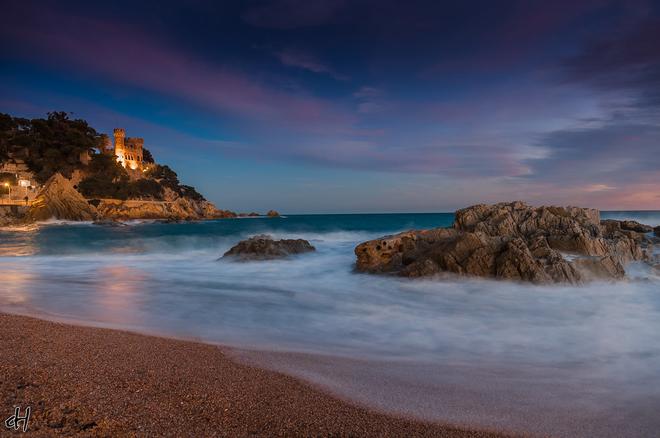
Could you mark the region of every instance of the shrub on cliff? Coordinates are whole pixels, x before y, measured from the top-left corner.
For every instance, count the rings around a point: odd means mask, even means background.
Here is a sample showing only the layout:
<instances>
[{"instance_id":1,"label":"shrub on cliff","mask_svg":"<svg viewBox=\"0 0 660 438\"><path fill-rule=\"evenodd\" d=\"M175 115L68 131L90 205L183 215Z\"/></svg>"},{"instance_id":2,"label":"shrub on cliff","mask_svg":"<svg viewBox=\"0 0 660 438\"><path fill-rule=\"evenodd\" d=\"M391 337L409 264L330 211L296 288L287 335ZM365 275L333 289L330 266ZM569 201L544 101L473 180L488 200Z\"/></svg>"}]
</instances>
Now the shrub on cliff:
<instances>
[{"instance_id":1,"label":"shrub on cliff","mask_svg":"<svg viewBox=\"0 0 660 438\"><path fill-rule=\"evenodd\" d=\"M159 183L153 180L146 179L142 179L135 181L126 181L114 182L102 176L95 175L83 179L78 186L78 190L87 198L116 199L124 200L131 199L158 200L163 200L163 188Z\"/></svg>"},{"instance_id":2,"label":"shrub on cliff","mask_svg":"<svg viewBox=\"0 0 660 438\"><path fill-rule=\"evenodd\" d=\"M120 199L128 199L123 189L123 185L112 181L112 180L102 176L97 175L93 175L85 178L79 183L77 187L79 191L84 197L89 198Z\"/></svg>"},{"instance_id":3,"label":"shrub on cliff","mask_svg":"<svg viewBox=\"0 0 660 438\"><path fill-rule=\"evenodd\" d=\"M146 172L145 176L152 178L159 182L162 186L170 189L182 197L192 199L198 201L203 201L206 199L199 193L198 193L194 187L180 184L177 174L167 165L155 165Z\"/></svg>"},{"instance_id":4,"label":"shrub on cliff","mask_svg":"<svg viewBox=\"0 0 660 438\"><path fill-rule=\"evenodd\" d=\"M150 179L139 179L139 180L126 184L123 189L123 193L126 195L127 199L138 199L163 200L163 188L157 181Z\"/></svg>"}]
</instances>

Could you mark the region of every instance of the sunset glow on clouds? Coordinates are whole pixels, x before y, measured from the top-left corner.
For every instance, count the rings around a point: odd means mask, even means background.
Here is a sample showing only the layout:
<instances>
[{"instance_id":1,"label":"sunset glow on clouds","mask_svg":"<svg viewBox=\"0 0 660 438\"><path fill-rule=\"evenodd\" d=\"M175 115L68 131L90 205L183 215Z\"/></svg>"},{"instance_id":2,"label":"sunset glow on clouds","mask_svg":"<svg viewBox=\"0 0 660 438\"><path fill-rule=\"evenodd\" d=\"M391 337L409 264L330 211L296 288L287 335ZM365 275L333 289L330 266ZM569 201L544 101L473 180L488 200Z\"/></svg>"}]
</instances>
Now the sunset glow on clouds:
<instances>
[{"instance_id":1,"label":"sunset glow on clouds","mask_svg":"<svg viewBox=\"0 0 660 438\"><path fill-rule=\"evenodd\" d=\"M660 12L653 2L598 1L537 3L533 8L530 2L466 2L462 4L431 2L313 1L284 0L196 4L194 10L166 2L95 5L85 2L9 2L2 37L0 111L27 117L43 116L45 111L67 109L106 133L121 122L129 134L143 136L159 161L174 164L183 180L195 184L223 209L254 210L266 204L289 212L446 211L472 203L520 199L535 203L568 203L610 209L660 209Z\"/></svg>"}]
</instances>

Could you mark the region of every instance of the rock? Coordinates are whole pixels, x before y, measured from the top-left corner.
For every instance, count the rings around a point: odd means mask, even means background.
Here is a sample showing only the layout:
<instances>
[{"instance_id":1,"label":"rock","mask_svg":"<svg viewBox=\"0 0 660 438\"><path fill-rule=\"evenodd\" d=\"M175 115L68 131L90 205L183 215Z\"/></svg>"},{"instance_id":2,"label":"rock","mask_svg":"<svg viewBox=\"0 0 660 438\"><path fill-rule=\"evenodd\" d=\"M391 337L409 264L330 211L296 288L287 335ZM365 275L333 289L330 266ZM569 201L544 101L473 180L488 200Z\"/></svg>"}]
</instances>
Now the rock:
<instances>
[{"instance_id":1,"label":"rock","mask_svg":"<svg viewBox=\"0 0 660 438\"><path fill-rule=\"evenodd\" d=\"M656 226L653 230L655 236L660 237L660 226Z\"/></svg>"},{"instance_id":2,"label":"rock","mask_svg":"<svg viewBox=\"0 0 660 438\"><path fill-rule=\"evenodd\" d=\"M273 210L271 210L267 212L266 216L269 217L280 217L280 215L277 211Z\"/></svg>"},{"instance_id":3,"label":"rock","mask_svg":"<svg viewBox=\"0 0 660 438\"><path fill-rule=\"evenodd\" d=\"M605 257L588 257L575 259L573 263L580 271L585 280L608 279L621 279L625 277L625 271L622 265L616 261L613 257L607 256Z\"/></svg>"},{"instance_id":4,"label":"rock","mask_svg":"<svg viewBox=\"0 0 660 438\"><path fill-rule=\"evenodd\" d=\"M649 233L654 231L654 228L648 225L642 224L636 221L630 220L624 220L622 221L609 219L607 220L603 220L600 222L602 227L604 227L608 232L621 231L630 231L640 233Z\"/></svg>"},{"instance_id":5,"label":"rock","mask_svg":"<svg viewBox=\"0 0 660 438\"><path fill-rule=\"evenodd\" d=\"M567 283L576 284L596 278L621 279L625 272L623 266L630 261L643 259L645 254L640 245L639 233L630 229L638 225L606 221L601 224L598 210L573 207L533 207L521 202L492 205L478 205L457 211L453 227L417 231L413 230L362 243L355 248L357 271L376 273L390 273L410 277L428 276L446 272L462 275L507 279L540 283ZM564 257L563 253L570 253L572 257Z\"/></svg>"},{"instance_id":6,"label":"rock","mask_svg":"<svg viewBox=\"0 0 660 438\"><path fill-rule=\"evenodd\" d=\"M128 226L128 225L122 222L116 220L108 219L102 219L93 222L93 225L112 227L123 227Z\"/></svg>"},{"instance_id":7,"label":"rock","mask_svg":"<svg viewBox=\"0 0 660 438\"><path fill-rule=\"evenodd\" d=\"M114 200L101 200L97 208L100 217L112 220L127 220L150 219L177 221L183 221L228 218L236 217L235 213L218 209L211 203L207 201L197 201L187 198L180 197L172 201Z\"/></svg>"},{"instance_id":8,"label":"rock","mask_svg":"<svg viewBox=\"0 0 660 438\"><path fill-rule=\"evenodd\" d=\"M264 235L257 235L240 242L225 253L222 258L233 258L240 261L261 260L267 260L287 257L288 255L298 254L315 251L315 248L307 241L303 239L291 239L273 240L272 236Z\"/></svg>"},{"instance_id":9,"label":"rock","mask_svg":"<svg viewBox=\"0 0 660 438\"><path fill-rule=\"evenodd\" d=\"M26 221L44 221L52 218L61 220L84 221L91 221L97 219L97 212L96 208L88 203L85 199L73 186L70 182L60 174L56 172L46 183L41 191L35 199L30 207L26 216Z\"/></svg>"},{"instance_id":10,"label":"rock","mask_svg":"<svg viewBox=\"0 0 660 438\"><path fill-rule=\"evenodd\" d=\"M2 205L0 208L0 226L4 227L7 226L19 225L23 223L25 217L29 207L23 206L18 206L14 205L10 206Z\"/></svg>"},{"instance_id":11,"label":"rock","mask_svg":"<svg viewBox=\"0 0 660 438\"><path fill-rule=\"evenodd\" d=\"M639 222L631 220L627 220L623 221L620 221L621 229L623 230L634 231L640 233L648 233L653 231L653 227L639 223Z\"/></svg>"}]
</instances>

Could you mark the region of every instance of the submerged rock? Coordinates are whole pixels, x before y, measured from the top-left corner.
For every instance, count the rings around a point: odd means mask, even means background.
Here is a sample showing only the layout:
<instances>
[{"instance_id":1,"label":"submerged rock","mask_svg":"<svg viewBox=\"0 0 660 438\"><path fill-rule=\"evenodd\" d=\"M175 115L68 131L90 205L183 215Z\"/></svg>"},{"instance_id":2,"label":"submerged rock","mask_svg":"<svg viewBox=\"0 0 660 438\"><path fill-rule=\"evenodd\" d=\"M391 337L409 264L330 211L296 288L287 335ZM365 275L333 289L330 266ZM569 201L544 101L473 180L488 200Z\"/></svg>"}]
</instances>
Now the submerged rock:
<instances>
[{"instance_id":1,"label":"submerged rock","mask_svg":"<svg viewBox=\"0 0 660 438\"><path fill-rule=\"evenodd\" d=\"M107 219L102 219L93 222L93 225L109 227L125 227L129 225L117 220Z\"/></svg>"},{"instance_id":2,"label":"submerged rock","mask_svg":"<svg viewBox=\"0 0 660 438\"><path fill-rule=\"evenodd\" d=\"M642 251L644 236L631 228L642 229L641 224L622 223L618 221L605 221L601 224L598 210L573 207L533 207L521 202L491 205L478 205L457 211L453 227L419 231L413 230L362 243L355 248L357 271L376 273L392 273L409 277L429 276L443 272L464 275L525 281L536 283L579 283L596 278L617 279L624 277L624 265L631 261L644 259L649 251Z\"/></svg>"},{"instance_id":3,"label":"submerged rock","mask_svg":"<svg viewBox=\"0 0 660 438\"><path fill-rule=\"evenodd\" d=\"M267 260L287 257L288 255L299 254L314 251L316 250L307 240L301 239L291 239L273 240L272 236L264 235L257 235L240 242L225 253L221 258L233 258L240 261L261 260Z\"/></svg>"},{"instance_id":4,"label":"submerged rock","mask_svg":"<svg viewBox=\"0 0 660 438\"><path fill-rule=\"evenodd\" d=\"M41 191L31 205L26 216L26 220L30 222L37 221L44 221L49 219L53 219L79 221L91 221L97 219L97 211L95 207L87 202L87 201L73 186L70 181L65 178L60 174L56 172L46 183Z\"/></svg>"}]
</instances>

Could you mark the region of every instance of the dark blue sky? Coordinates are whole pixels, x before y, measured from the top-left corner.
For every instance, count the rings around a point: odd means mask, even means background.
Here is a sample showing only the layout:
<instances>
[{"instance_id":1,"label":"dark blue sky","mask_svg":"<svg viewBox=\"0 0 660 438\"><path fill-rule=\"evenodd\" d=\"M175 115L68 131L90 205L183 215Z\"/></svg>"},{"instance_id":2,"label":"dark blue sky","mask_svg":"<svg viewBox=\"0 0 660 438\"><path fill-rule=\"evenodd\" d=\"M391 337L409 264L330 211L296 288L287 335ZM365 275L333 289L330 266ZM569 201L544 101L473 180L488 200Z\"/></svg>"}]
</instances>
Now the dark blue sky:
<instances>
[{"instance_id":1,"label":"dark blue sky","mask_svg":"<svg viewBox=\"0 0 660 438\"><path fill-rule=\"evenodd\" d=\"M219 2L134 2L4 1L3 7L0 111L35 118L55 109L69 111L106 133L121 125L130 136L142 136L158 161L175 167L183 181L194 185L220 207L244 211L274 208L286 212L445 211L475 203L519 199L535 203L567 203L611 209L660 208L660 5L650 1L370 1L326 1L298 0Z\"/></svg>"}]
</instances>

